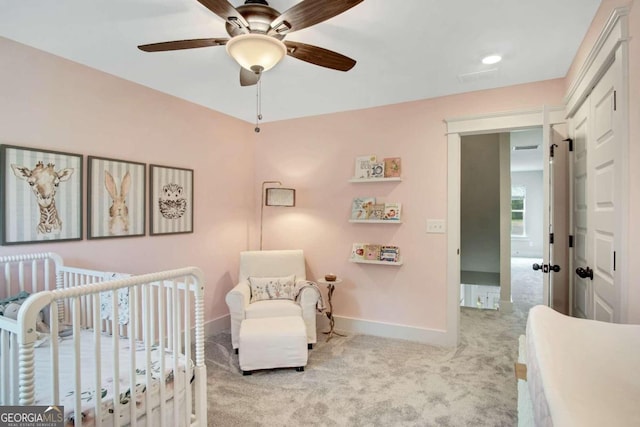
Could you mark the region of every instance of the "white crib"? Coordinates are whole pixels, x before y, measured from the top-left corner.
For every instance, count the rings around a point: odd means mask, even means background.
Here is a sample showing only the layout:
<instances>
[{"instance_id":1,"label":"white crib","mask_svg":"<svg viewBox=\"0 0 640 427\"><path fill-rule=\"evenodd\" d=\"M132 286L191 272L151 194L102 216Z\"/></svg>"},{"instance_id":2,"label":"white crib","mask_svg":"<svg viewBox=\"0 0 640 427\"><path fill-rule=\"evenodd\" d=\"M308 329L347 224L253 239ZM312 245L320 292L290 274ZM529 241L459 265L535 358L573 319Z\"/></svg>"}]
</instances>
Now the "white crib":
<instances>
[{"instance_id":1,"label":"white crib","mask_svg":"<svg viewBox=\"0 0 640 427\"><path fill-rule=\"evenodd\" d=\"M191 267L136 276L66 267L60 256L52 253L34 254L0 257L0 300L24 291L31 295L21 303L16 319L0 315L0 405L47 405L64 406L65 425L84 426L90 425L207 426L206 393L206 370L204 358L204 282L202 272L197 268Z\"/></svg>"}]
</instances>

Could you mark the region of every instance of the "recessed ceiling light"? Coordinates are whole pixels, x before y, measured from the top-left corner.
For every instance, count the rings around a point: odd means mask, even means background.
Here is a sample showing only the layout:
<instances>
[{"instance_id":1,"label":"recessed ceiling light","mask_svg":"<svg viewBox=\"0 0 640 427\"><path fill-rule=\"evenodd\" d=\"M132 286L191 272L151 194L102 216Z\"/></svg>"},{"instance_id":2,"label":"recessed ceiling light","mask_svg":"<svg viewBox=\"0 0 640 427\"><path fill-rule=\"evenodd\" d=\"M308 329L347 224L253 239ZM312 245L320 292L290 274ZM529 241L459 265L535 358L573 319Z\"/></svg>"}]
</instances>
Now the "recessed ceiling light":
<instances>
[{"instance_id":1,"label":"recessed ceiling light","mask_svg":"<svg viewBox=\"0 0 640 427\"><path fill-rule=\"evenodd\" d=\"M488 65L495 64L501 61L502 59L502 57L498 55L491 55L487 56L482 59L482 63Z\"/></svg>"}]
</instances>

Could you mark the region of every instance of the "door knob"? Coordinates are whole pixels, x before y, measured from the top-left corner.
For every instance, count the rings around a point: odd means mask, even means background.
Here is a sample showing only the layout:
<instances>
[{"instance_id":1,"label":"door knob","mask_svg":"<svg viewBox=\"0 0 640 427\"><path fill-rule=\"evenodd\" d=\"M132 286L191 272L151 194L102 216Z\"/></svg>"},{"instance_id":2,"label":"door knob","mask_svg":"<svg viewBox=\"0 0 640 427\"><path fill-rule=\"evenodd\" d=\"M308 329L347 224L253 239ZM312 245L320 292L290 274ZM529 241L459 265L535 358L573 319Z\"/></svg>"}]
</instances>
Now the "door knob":
<instances>
[{"instance_id":1,"label":"door knob","mask_svg":"<svg viewBox=\"0 0 640 427\"><path fill-rule=\"evenodd\" d=\"M549 267L551 271L555 272L559 272L561 269L559 265L550 265Z\"/></svg>"},{"instance_id":2,"label":"door knob","mask_svg":"<svg viewBox=\"0 0 640 427\"><path fill-rule=\"evenodd\" d=\"M593 281L593 270L589 267L588 266L584 268L580 267L579 266L576 270L576 274L580 277L584 279L584 278L588 278Z\"/></svg>"},{"instance_id":3,"label":"door knob","mask_svg":"<svg viewBox=\"0 0 640 427\"><path fill-rule=\"evenodd\" d=\"M540 270L542 269L542 265L540 264L534 263L532 266L533 270L535 271Z\"/></svg>"}]
</instances>

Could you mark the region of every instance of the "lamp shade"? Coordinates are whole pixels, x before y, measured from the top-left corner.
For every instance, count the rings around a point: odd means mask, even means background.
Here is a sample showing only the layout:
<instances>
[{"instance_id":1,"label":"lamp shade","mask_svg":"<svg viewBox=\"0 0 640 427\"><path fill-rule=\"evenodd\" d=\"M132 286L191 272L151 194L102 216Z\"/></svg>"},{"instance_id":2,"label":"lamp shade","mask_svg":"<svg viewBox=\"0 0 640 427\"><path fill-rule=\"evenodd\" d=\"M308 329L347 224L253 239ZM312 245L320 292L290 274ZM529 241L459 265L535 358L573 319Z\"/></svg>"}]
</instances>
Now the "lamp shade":
<instances>
[{"instance_id":1,"label":"lamp shade","mask_svg":"<svg viewBox=\"0 0 640 427\"><path fill-rule=\"evenodd\" d=\"M229 40L226 45L226 49L229 55L237 61L239 65L248 70L257 71L266 71L272 68L280 62L286 53L286 47L283 42L273 37L261 34L250 33L236 36Z\"/></svg>"},{"instance_id":2,"label":"lamp shade","mask_svg":"<svg viewBox=\"0 0 640 427\"><path fill-rule=\"evenodd\" d=\"M295 206L295 189L283 188L266 188L266 206L272 206L291 207Z\"/></svg>"}]
</instances>

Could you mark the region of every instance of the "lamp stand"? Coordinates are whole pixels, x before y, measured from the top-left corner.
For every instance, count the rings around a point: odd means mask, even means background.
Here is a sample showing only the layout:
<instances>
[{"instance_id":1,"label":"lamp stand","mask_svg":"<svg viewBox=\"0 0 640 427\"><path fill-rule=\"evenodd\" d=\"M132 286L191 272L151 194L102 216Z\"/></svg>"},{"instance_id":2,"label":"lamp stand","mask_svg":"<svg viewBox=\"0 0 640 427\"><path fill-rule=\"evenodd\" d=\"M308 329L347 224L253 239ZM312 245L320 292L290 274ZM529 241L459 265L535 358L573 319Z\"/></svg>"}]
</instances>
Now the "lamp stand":
<instances>
[{"instance_id":1,"label":"lamp stand","mask_svg":"<svg viewBox=\"0 0 640 427\"><path fill-rule=\"evenodd\" d=\"M262 244L263 240L262 236L263 232L263 214L264 206L265 188L265 184L277 184L281 186L283 184L279 181L263 181L262 183L261 194L261 208L260 229L260 250L262 250Z\"/></svg>"}]
</instances>

